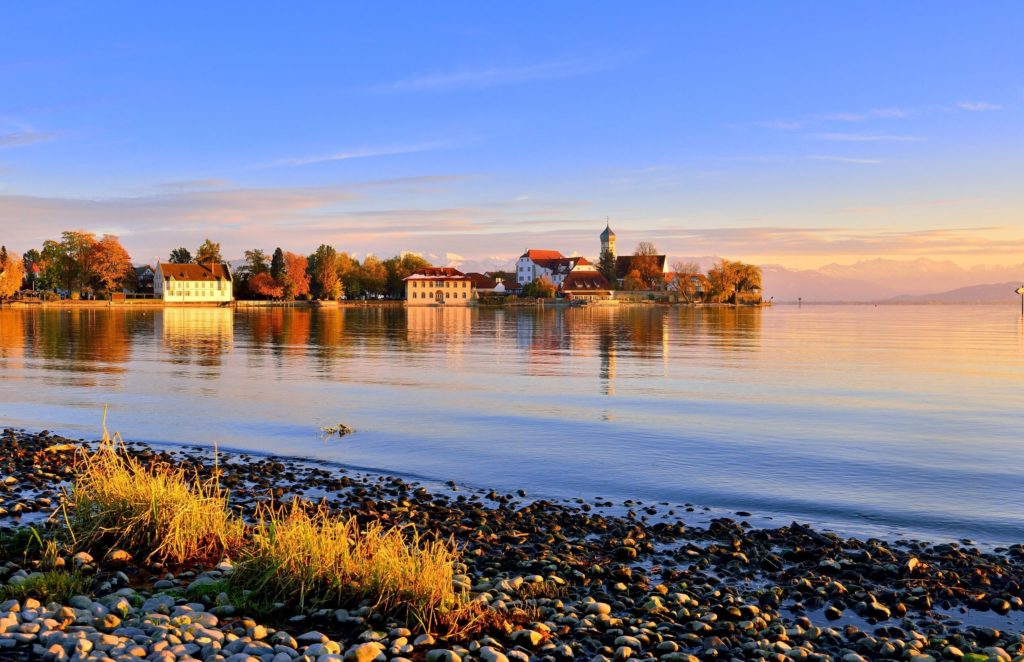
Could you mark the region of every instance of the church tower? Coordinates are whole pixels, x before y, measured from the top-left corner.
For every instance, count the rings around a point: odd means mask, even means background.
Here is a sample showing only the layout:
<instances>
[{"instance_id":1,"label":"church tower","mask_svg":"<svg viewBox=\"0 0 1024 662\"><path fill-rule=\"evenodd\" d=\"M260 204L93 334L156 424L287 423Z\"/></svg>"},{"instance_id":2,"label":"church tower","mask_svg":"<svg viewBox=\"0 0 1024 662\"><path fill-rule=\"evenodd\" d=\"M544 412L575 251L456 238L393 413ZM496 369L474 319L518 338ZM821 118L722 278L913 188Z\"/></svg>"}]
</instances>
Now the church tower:
<instances>
[{"instance_id":1,"label":"church tower","mask_svg":"<svg viewBox=\"0 0 1024 662\"><path fill-rule=\"evenodd\" d=\"M606 228L600 235L602 255L606 253L614 257L616 255L615 250L615 233L610 228L610 226L606 219Z\"/></svg>"}]
</instances>

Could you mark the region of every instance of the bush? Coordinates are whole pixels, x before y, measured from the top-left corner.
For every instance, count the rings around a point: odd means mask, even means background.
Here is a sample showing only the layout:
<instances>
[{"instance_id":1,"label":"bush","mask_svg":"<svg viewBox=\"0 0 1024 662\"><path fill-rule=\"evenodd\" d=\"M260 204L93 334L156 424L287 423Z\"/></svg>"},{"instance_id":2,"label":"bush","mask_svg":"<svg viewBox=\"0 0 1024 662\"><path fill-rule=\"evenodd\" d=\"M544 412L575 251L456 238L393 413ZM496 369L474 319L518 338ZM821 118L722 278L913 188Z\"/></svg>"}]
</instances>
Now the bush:
<instances>
[{"instance_id":1,"label":"bush","mask_svg":"<svg viewBox=\"0 0 1024 662\"><path fill-rule=\"evenodd\" d=\"M52 602L66 602L71 596L87 594L93 584L90 579L76 572L68 572L61 570L54 570L42 573L35 573L16 583L9 583L0 587L0 600L14 599L22 601L28 598L35 598L46 604Z\"/></svg>"}]
</instances>

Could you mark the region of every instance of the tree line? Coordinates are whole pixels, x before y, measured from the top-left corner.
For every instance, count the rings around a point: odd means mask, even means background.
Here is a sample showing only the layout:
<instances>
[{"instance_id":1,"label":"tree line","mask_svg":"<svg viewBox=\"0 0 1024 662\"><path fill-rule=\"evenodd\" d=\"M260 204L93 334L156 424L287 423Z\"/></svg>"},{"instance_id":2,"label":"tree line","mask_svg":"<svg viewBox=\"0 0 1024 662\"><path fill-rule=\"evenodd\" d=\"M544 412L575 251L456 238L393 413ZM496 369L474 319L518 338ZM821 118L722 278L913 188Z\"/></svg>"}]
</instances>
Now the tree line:
<instances>
[{"instance_id":1,"label":"tree line","mask_svg":"<svg viewBox=\"0 0 1024 662\"><path fill-rule=\"evenodd\" d=\"M129 255L116 236L107 233L98 237L93 233L82 231L64 231L59 240L46 240L40 249L30 249L21 256L8 252L5 247L0 252L0 298L8 298L23 288L45 291L59 291L94 296L135 287L136 274Z\"/></svg>"}]
</instances>

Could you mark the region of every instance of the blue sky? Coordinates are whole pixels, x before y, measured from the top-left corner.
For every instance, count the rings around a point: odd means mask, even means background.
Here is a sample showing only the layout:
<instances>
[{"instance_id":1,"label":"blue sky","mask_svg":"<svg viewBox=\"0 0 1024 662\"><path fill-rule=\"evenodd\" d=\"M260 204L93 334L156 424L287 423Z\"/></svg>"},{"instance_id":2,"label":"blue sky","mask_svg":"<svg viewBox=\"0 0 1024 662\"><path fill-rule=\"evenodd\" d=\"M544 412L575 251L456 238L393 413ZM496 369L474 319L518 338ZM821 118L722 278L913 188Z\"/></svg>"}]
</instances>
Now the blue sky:
<instances>
[{"instance_id":1,"label":"blue sky","mask_svg":"<svg viewBox=\"0 0 1024 662\"><path fill-rule=\"evenodd\" d=\"M229 257L255 246L309 252L322 242L359 254L417 251L438 261L505 261L529 246L593 255L607 215L625 250L646 239L673 255L715 255L808 267L873 257L951 259L964 265L1020 262L1024 247L1024 44L1024 4L1010 2L960 3L433 3L179 3L158 6L99 3L6 6L0 33L0 240L22 251L69 227L117 233L139 262L209 237L222 242Z\"/></svg>"}]
</instances>

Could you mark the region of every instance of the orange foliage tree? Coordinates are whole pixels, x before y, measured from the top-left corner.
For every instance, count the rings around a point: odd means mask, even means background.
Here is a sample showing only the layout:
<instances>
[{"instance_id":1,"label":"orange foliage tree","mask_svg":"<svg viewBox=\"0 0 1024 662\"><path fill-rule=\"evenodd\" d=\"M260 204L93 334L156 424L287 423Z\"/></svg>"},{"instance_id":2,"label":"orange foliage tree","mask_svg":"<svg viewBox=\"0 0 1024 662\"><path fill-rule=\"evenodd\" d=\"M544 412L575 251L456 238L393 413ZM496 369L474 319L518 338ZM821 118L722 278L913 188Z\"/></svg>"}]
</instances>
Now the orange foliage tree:
<instances>
[{"instance_id":1,"label":"orange foliage tree","mask_svg":"<svg viewBox=\"0 0 1024 662\"><path fill-rule=\"evenodd\" d=\"M298 297L302 297L310 292L310 278L307 272L308 262L307 257L290 252L284 252L285 269L281 279L281 284L285 298L290 300Z\"/></svg>"},{"instance_id":2,"label":"orange foliage tree","mask_svg":"<svg viewBox=\"0 0 1024 662\"><path fill-rule=\"evenodd\" d=\"M19 291L21 287L24 276L24 267L21 258L15 253L8 253L5 247L0 247L0 302L4 301Z\"/></svg>"},{"instance_id":3,"label":"orange foliage tree","mask_svg":"<svg viewBox=\"0 0 1024 662\"><path fill-rule=\"evenodd\" d=\"M129 254L115 235L106 234L93 245L89 263L92 278L105 290L109 292L126 283L134 276L134 272Z\"/></svg>"},{"instance_id":4,"label":"orange foliage tree","mask_svg":"<svg viewBox=\"0 0 1024 662\"><path fill-rule=\"evenodd\" d=\"M273 299L279 298L283 296L284 290L283 286L276 281L268 272L261 272L251 277L248 282L248 286L251 292L255 294Z\"/></svg>"}]
</instances>

